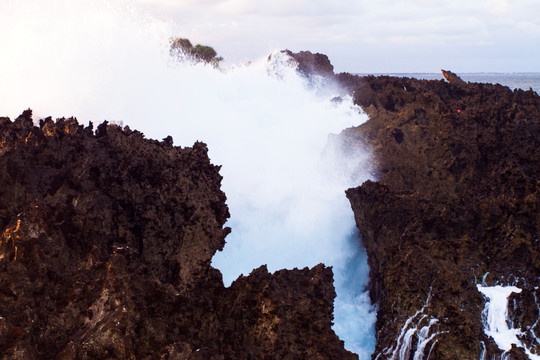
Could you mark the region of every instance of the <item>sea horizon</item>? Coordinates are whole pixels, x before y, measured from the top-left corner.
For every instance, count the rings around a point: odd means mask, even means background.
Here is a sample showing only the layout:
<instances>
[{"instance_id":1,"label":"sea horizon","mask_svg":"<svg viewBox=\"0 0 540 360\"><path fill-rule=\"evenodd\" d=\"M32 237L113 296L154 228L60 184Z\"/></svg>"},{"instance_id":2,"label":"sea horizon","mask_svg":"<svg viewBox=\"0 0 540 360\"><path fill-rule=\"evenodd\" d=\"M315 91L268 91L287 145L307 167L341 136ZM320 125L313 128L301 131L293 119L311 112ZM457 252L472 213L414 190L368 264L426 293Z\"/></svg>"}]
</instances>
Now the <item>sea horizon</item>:
<instances>
[{"instance_id":1,"label":"sea horizon","mask_svg":"<svg viewBox=\"0 0 540 360\"><path fill-rule=\"evenodd\" d=\"M456 72L457 75L467 82L480 83L498 84L509 87L511 89L520 89L526 91L531 89L537 93L540 93L540 72ZM365 76L369 75L378 76L390 76L416 78L422 80L442 80L444 78L441 72L388 72L384 73L355 73L355 75Z\"/></svg>"}]
</instances>

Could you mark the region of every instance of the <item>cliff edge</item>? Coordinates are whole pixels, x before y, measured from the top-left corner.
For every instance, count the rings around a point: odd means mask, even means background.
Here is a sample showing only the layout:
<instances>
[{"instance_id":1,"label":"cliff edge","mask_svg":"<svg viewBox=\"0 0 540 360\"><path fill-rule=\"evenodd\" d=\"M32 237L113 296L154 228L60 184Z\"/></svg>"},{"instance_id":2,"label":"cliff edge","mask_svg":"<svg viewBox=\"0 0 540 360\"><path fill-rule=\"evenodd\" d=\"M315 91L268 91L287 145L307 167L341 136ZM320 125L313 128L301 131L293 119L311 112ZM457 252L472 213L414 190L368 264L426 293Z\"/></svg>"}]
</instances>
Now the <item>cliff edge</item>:
<instances>
[{"instance_id":1,"label":"cliff edge","mask_svg":"<svg viewBox=\"0 0 540 360\"><path fill-rule=\"evenodd\" d=\"M198 142L191 148L174 147L170 137L161 142L147 139L139 132L104 123L96 128L80 126L75 119L42 120L35 127L29 110L13 121L0 117L0 317L0 358L7 359L226 359L357 359L356 355L344 350L343 345L331 329L334 292L331 269L321 265L309 269L280 271L270 275L264 266L224 288L220 272L210 266L213 254L224 246L229 229L223 226L229 214L220 185L219 167L210 164L205 144Z\"/></svg>"},{"instance_id":2,"label":"cliff edge","mask_svg":"<svg viewBox=\"0 0 540 360\"><path fill-rule=\"evenodd\" d=\"M308 76L324 76L339 84L369 116L369 120L358 127L344 130L340 135L343 146L368 146L372 152L377 179L346 191L367 253L370 270L369 290L372 301L377 304L376 345L372 359L416 360L421 359L527 359L540 357L540 97L533 91L512 90L498 84L467 83L451 71L441 70L445 80L423 80L385 76L360 76L344 73L334 75L325 55L303 52L290 55L297 61L299 72ZM498 313L487 306L492 300L481 293L490 287L495 293L509 293Z\"/></svg>"},{"instance_id":3,"label":"cliff edge","mask_svg":"<svg viewBox=\"0 0 540 360\"><path fill-rule=\"evenodd\" d=\"M349 143L362 142L371 146L377 170L377 182L369 181L347 192L370 260L370 296L378 305L376 359L411 359L429 354L434 359L485 359L500 355L501 351L485 333L486 314L484 310L487 299L478 291L478 285L515 285L524 291L512 296L528 298L528 307L521 301L509 302L510 324L523 333L519 336L523 344L506 351L507 359L526 358L523 346L532 354L540 354L538 317L540 274L540 141L540 97L532 91L513 90L499 85L466 83L448 71L449 82L378 76L357 77L345 74L336 75L353 93L355 103L361 106L371 119L357 128L344 131L342 135Z\"/></svg>"}]
</instances>

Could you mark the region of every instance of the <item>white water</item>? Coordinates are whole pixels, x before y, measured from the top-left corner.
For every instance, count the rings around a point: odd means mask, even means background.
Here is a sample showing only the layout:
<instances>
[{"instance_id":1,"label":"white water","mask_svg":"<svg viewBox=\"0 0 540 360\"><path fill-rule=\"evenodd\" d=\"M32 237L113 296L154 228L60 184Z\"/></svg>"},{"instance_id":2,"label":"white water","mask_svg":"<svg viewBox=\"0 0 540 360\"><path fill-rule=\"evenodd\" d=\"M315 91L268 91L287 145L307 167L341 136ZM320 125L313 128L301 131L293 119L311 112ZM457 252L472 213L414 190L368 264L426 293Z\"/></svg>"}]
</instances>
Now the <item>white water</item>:
<instances>
[{"instance_id":1,"label":"white water","mask_svg":"<svg viewBox=\"0 0 540 360\"><path fill-rule=\"evenodd\" d=\"M518 337L522 332L520 329L512 327L512 322L509 318L508 313L508 298L513 293L521 293L521 289L514 286L504 286L500 285L494 286L487 286L477 285L478 290L487 298L486 306L483 312L484 330L485 334L492 337L499 348L505 352L510 350L513 344L524 349L529 358L533 360L540 360L540 355L532 354L529 350Z\"/></svg>"},{"instance_id":2,"label":"white water","mask_svg":"<svg viewBox=\"0 0 540 360\"><path fill-rule=\"evenodd\" d=\"M433 348L438 341L437 336L446 332L439 330L437 324L439 320L429 315L429 303L431 296L430 292L422 308L417 311L405 321L396 340L396 344L383 350L376 358L377 360L382 354L393 360L407 360L411 358L411 352L413 360L429 360Z\"/></svg>"},{"instance_id":3,"label":"white water","mask_svg":"<svg viewBox=\"0 0 540 360\"><path fill-rule=\"evenodd\" d=\"M34 109L34 118L75 116L82 122L92 121L96 124L106 120L124 124L141 131L149 138L161 139L172 134L176 145L191 146L196 139L208 143L213 164L222 165L223 187L231 213L229 224L233 230L222 253L216 254L212 264L221 270L227 285L242 273L246 275L254 268L267 263L270 271L285 268L313 266L321 262L334 267L338 297L335 303L335 330L349 349L358 353L361 359L368 359L374 347L374 311L363 288L367 283L368 270L365 255L356 237L353 216L344 194L346 188L359 184L370 176L368 152L362 149L341 155L338 146L330 146L324 151L329 135L367 120L346 100L337 105L328 100L336 94L337 89L328 88L308 89L305 80L299 77L286 58L273 54L271 63L262 58L249 66L242 65L222 71L206 66L179 65L171 60L168 53L168 38L172 36L170 24L156 19L129 1L27 0L2 0L0 7L0 115L14 118L28 107Z\"/></svg>"}]
</instances>

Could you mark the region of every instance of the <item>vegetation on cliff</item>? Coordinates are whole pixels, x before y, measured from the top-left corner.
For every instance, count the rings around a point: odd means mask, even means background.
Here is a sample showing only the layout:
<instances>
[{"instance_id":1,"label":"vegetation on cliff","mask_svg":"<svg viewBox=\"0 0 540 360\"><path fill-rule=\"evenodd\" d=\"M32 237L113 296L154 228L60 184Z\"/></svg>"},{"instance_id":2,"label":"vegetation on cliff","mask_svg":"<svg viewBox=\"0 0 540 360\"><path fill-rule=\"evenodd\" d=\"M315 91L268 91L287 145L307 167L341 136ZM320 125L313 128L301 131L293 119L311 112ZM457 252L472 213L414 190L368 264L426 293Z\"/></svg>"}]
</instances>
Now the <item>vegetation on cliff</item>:
<instances>
[{"instance_id":1,"label":"vegetation on cliff","mask_svg":"<svg viewBox=\"0 0 540 360\"><path fill-rule=\"evenodd\" d=\"M200 62L204 62L216 66L224 59L220 56L217 56L217 52L210 46L198 44L193 46L190 40L186 38L174 37L170 39L170 53L174 56L181 59L186 58L193 61Z\"/></svg>"}]
</instances>

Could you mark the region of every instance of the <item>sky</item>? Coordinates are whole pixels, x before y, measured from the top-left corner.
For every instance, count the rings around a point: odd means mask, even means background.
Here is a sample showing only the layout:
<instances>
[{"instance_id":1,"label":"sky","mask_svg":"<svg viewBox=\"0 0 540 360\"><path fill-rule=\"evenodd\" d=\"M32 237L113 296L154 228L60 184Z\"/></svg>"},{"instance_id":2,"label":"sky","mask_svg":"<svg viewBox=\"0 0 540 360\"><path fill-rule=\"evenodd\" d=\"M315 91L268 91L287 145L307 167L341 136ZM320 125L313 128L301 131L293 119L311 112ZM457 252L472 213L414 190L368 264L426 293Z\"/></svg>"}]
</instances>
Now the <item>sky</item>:
<instances>
[{"instance_id":1,"label":"sky","mask_svg":"<svg viewBox=\"0 0 540 360\"><path fill-rule=\"evenodd\" d=\"M213 46L229 62L248 62L266 56L274 49L307 50L328 55L337 72L374 73L438 72L444 68L458 73L471 72L540 72L540 0L342 0L231 0L95 0L86 6L104 2L111 4L122 3L130 9L166 23L171 36L187 37L193 42ZM12 9L41 8L46 4L48 8L42 16L73 11L84 11L73 5L62 5L70 2L35 0L0 0L0 25L10 26ZM0 55L7 49L0 34ZM52 35L44 28L43 35ZM25 23L18 25L24 32Z\"/></svg>"},{"instance_id":2,"label":"sky","mask_svg":"<svg viewBox=\"0 0 540 360\"><path fill-rule=\"evenodd\" d=\"M438 72L442 68L460 72L540 72L540 1L536 0L349 0L183 0L137 0L141 4L146 6L156 15L173 23L176 36L188 37L195 43L211 45L223 56L228 59L247 61L263 56L273 49L309 50L327 54L338 72L372 73L397 72Z\"/></svg>"}]
</instances>

